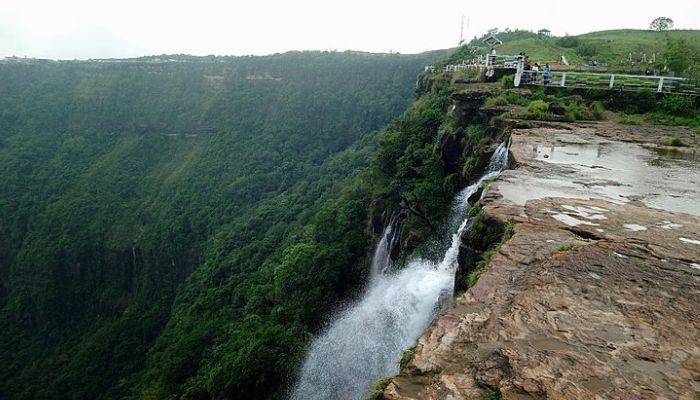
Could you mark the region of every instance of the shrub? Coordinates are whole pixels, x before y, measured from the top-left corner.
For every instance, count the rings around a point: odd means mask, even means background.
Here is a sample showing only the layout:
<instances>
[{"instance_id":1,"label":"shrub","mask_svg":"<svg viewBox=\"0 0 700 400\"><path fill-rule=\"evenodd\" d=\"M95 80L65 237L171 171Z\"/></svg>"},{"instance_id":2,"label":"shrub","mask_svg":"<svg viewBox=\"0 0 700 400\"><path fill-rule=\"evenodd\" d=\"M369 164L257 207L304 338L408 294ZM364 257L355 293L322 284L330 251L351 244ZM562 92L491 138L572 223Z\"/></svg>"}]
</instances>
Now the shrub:
<instances>
[{"instance_id":1,"label":"shrub","mask_svg":"<svg viewBox=\"0 0 700 400\"><path fill-rule=\"evenodd\" d=\"M613 92L607 93L610 97L606 103L610 109L617 110L624 110L627 114L646 113L658 109L657 94L654 90L645 88L635 92L626 92L628 91Z\"/></svg>"},{"instance_id":2,"label":"shrub","mask_svg":"<svg viewBox=\"0 0 700 400\"><path fill-rule=\"evenodd\" d=\"M564 121L571 122L577 121L576 120L576 114L575 112L571 110L567 110L565 113L564 117Z\"/></svg>"},{"instance_id":3,"label":"shrub","mask_svg":"<svg viewBox=\"0 0 700 400\"><path fill-rule=\"evenodd\" d=\"M594 118L597 120L603 120L605 116L605 108L602 102L598 101L593 101L590 108Z\"/></svg>"},{"instance_id":4,"label":"shrub","mask_svg":"<svg viewBox=\"0 0 700 400\"><path fill-rule=\"evenodd\" d=\"M663 97L659 103L661 109L666 112L677 115L685 116L689 116L694 112L695 108L695 104L694 100L691 96L673 95L668 95Z\"/></svg>"},{"instance_id":5,"label":"shrub","mask_svg":"<svg viewBox=\"0 0 700 400\"><path fill-rule=\"evenodd\" d=\"M668 145L676 147L682 147L687 146L682 140L681 138L675 137L668 142L667 143Z\"/></svg>"},{"instance_id":6,"label":"shrub","mask_svg":"<svg viewBox=\"0 0 700 400\"><path fill-rule=\"evenodd\" d=\"M576 103L571 103L566 109L565 119L570 120L594 120L598 119L592 110L584 105L580 105Z\"/></svg>"},{"instance_id":7,"label":"shrub","mask_svg":"<svg viewBox=\"0 0 700 400\"><path fill-rule=\"evenodd\" d=\"M466 136L475 144L479 144L486 138L486 134L485 130L482 126L478 125L469 125L466 130Z\"/></svg>"},{"instance_id":8,"label":"shrub","mask_svg":"<svg viewBox=\"0 0 700 400\"><path fill-rule=\"evenodd\" d=\"M506 111L499 115L499 118L504 119L502 120L508 119L512 119L513 117L513 113L510 111Z\"/></svg>"},{"instance_id":9,"label":"shrub","mask_svg":"<svg viewBox=\"0 0 700 400\"><path fill-rule=\"evenodd\" d=\"M507 91L503 96L505 97L509 104L512 104L522 106L527 106L530 102L530 100L526 97L517 92L513 91Z\"/></svg>"},{"instance_id":10,"label":"shrub","mask_svg":"<svg viewBox=\"0 0 700 400\"><path fill-rule=\"evenodd\" d=\"M471 157L466 160L466 161L462 169L462 175L465 179L470 180L472 177L477 171L478 161L476 157Z\"/></svg>"},{"instance_id":11,"label":"shrub","mask_svg":"<svg viewBox=\"0 0 700 400\"><path fill-rule=\"evenodd\" d=\"M484 107L505 106L509 104L508 99L503 95L501 95L497 97L492 97L486 100L484 104Z\"/></svg>"},{"instance_id":12,"label":"shrub","mask_svg":"<svg viewBox=\"0 0 700 400\"><path fill-rule=\"evenodd\" d=\"M501 79L501 84L504 89L509 89L514 88L513 79L514 79L514 75L504 75Z\"/></svg>"},{"instance_id":13,"label":"shrub","mask_svg":"<svg viewBox=\"0 0 700 400\"><path fill-rule=\"evenodd\" d=\"M534 100L529 103L528 108L529 111L534 114L542 114L547 112L548 110L548 103L542 100Z\"/></svg>"},{"instance_id":14,"label":"shrub","mask_svg":"<svg viewBox=\"0 0 700 400\"><path fill-rule=\"evenodd\" d=\"M574 48L578 46L579 45L579 41L577 37L573 36L566 36L559 38L556 42L558 46L568 48Z\"/></svg>"},{"instance_id":15,"label":"shrub","mask_svg":"<svg viewBox=\"0 0 700 400\"><path fill-rule=\"evenodd\" d=\"M536 87L531 89L531 93L530 97L533 99L540 100L545 100L547 96L546 92L546 88L543 86L538 86Z\"/></svg>"},{"instance_id":16,"label":"shrub","mask_svg":"<svg viewBox=\"0 0 700 400\"><path fill-rule=\"evenodd\" d=\"M595 56L598 52L596 47L593 45L589 43L590 44L580 44L578 47L578 52L581 56L586 57L591 57Z\"/></svg>"}]
</instances>

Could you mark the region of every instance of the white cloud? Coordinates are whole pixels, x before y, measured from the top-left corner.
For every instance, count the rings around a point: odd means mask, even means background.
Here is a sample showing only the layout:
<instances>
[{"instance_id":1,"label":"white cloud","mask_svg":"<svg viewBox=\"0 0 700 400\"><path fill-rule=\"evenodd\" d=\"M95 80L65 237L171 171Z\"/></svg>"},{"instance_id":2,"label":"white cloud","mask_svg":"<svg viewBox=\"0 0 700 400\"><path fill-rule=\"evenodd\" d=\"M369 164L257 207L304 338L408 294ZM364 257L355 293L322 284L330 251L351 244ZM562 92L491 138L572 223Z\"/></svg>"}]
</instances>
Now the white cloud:
<instances>
[{"instance_id":1,"label":"white cloud","mask_svg":"<svg viewBox=\"0 0 700 400\"><path fill-rule=\"evenodd\" d=\"M11 54L55 58L121 57L163 53L216 54L266 54L291 50L316 49L350 49L383 52L391 50L407 53L454 46L458 42L460 18L463 13L469 20L468 39L493 27L535 29L546 27L556 35L577 34L597 30L620 28L646 29L650 21L664 13L673 18L679 28L700 28L700 0L673 0L665 2L663 8L651 10L637 2L613 2L606 0L590 0L583 2L552 2L492 1L470 2L451 0L428 2L387 0L324 1L312 0L286 1L227 1L205 0L183 2L158 0L89 1L85 0L48 1L36 0L4 0L0 6L0 56Z\"/></svg>"}]
</instances>

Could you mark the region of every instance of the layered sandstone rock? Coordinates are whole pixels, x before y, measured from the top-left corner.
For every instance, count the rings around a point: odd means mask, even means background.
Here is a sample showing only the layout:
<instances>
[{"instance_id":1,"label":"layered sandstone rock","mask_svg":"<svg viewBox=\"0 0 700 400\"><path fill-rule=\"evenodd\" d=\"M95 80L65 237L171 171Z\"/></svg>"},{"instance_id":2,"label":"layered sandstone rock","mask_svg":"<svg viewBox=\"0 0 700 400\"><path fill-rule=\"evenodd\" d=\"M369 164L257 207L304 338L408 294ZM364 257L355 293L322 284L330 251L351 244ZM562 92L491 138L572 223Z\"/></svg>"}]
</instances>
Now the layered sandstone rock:
<instances>
[{"instance_id":1,"label":"layered sandstone rock","mask_svg":"<svg viewBox=\"0 0 700 400\"><path fill-rule=\"evenodd\" d=\"M667 129L651 127L639 128L605 124L548 126L513 132L511 150L518 167L505 172L483 200L486 216L514 223L514 236L495 254L476 285L461 296L420 336L413 359L384 391L386 399L481 399L486 398L519 399L700 399L700 170L695 136L681 130L672 132L691 146L671 156L656 148L669 138Z\"/></svg>"}]
</instances>

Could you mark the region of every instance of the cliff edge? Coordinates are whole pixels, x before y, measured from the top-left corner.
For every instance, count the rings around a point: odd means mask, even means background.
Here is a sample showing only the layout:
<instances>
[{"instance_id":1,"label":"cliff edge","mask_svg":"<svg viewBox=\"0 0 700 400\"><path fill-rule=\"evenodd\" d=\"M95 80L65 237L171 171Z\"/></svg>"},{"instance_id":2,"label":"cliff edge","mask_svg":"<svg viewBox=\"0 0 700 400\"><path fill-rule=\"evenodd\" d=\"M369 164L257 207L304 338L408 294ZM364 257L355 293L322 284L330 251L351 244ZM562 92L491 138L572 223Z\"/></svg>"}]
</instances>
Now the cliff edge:
<instances>
[{"instance_id":1,"label":"cliff edge","mask_svg":"<svg viewBox=\"0 0 700 400\"><path fill-rule=\"evenodd\" d=\"M700 395L700 164L697 136L681 128L619 125L611 122L551 124L513 130L510 151L517 168L505 171L482 200L484 216L513 224L514 236L493 256L476 283L435 320L418 341L414 356L383 392L386 399L697 399ZM663 146L671 134L681 138L688 147L678 150Z\"/></svg>"}]
</instances>

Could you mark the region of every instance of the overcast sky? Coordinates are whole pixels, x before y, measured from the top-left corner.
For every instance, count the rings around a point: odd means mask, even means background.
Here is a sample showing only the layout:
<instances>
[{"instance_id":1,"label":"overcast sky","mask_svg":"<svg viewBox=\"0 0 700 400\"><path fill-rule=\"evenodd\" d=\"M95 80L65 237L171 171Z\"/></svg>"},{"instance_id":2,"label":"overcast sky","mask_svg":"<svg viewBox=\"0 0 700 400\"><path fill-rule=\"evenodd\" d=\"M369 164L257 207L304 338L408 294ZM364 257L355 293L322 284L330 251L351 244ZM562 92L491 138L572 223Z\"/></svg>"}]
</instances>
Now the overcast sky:
<instances>
[{"instance_id":1,"label":"overcast sky","mask_svg":"<svg viewBox=\"0 0 700 400\"><path fill-rule=\"evenodd\" d=\"M197 55L259 55L292 50L352 50L411 53L456 46L459 39L461 15L468 19L467 38L482 34L489 28L550 29L554 35L576 34L605 29L628 28L645 29L654 18L662 15L674 19L676 28L700 30L700 0L668 0L652 5L646 1L583 0L574 2L561 0L516 2L508 0L463 1L328 0L242 0L217 1L211 0L123 0L115 1L93 0L0 0L0 58L10 55L57 59L131 57L144 55L182 53Z\"/></svg>"}]
</instances>

